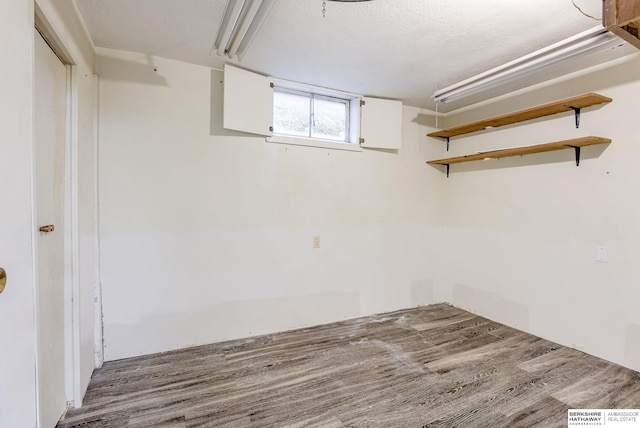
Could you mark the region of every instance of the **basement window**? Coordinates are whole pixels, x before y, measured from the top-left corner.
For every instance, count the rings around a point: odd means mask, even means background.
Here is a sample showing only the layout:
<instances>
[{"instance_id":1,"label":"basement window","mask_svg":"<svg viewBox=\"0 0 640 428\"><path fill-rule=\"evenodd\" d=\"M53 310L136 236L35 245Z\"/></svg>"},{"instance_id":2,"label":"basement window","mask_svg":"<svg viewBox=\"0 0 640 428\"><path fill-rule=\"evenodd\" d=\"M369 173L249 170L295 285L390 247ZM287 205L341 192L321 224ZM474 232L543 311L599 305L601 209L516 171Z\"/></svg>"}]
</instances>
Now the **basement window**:
<instances>
[{"instance_id":1,"label":"basement window","mask_svg":"<svg viewBox=\"0 0 640 428\"><path fill-rule=\"evenodd\" d=\"M359 128L359 111L353 108L359 108L359 97L352 96L322 88L316 88L306 85L292 85L290 81L282 84L275 83L273 97L273 136L267 140L271 142L348 150L361 150L357 136Z\"/></svg>"},{"instance_id":2,"label":"basement window","mask_svg":"<svg viewBox=\"0 0 640 428\"><path fill-rule=\"evenodd\" d=\"M334 141L346 143L349 129L349 100L306 92L275 88L274 93L274 134Z\"/></svg>"}]
</instances>

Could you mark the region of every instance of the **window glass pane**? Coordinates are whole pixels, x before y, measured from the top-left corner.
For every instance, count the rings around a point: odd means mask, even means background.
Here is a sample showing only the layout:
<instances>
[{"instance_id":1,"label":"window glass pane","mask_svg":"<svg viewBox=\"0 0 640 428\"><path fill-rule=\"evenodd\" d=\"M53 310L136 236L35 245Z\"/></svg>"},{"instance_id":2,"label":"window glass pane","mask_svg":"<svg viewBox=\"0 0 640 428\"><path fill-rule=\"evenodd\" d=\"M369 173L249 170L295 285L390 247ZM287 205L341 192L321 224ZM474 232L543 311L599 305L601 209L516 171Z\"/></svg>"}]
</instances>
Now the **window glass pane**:
<instances>
[{"instance_id":1,"label":"window glass pane","mask_svg":"<svg viewBox=\"0 0 640 428\"><path fill-rule=\"evenodd\" d=\"M342 141L346 141L346 130L347 106L345 102L330 100L319 98L314 98L314 114L312 124L312 130L311 137L315 138Z\"/></svg>"},{"instance_id":2,"label":"window glass pane","mask_svg":"<svg viewBox=\"0 0 640 428\"><path fill-rule=\"evenodd\" d=\"M285 135L309 137L310 107L310 96L274 91L274 133Z\"/></svg>"}]
</instances>

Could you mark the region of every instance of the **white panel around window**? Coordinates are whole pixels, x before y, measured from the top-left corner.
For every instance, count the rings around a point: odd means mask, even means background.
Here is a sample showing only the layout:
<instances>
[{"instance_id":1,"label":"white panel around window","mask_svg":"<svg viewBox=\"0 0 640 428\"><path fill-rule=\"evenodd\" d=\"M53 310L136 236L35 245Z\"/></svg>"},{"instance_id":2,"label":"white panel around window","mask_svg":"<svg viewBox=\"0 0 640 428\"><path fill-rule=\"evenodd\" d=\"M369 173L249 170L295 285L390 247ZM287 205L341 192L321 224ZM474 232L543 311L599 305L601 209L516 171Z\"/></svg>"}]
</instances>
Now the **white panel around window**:
<instances>
[{"instance_id":1,"label":"white panel around window","mask_svg":"<svg viewBox=\"0 0 640 428\"><path fill-rule=\"evenodd\" d=\"M365 141L360 145L365 148L400 149L402 138L402 103L398 101L364 97L365 104L361 107L361 137Z\"/></svg>"},{"instance_id":2,"label":"white panel around window","mask_svg":"<svg viewBox=\"0 0 640 428\"><path fill-rule=\"evenodd\" d=\"M271 78L234 67L225 64L224 71L224 105L223 109L224 115L223 124L224 128L265 136L272 136L273 114L273 89L271 85Z\"/></svg>"}]
</instances>

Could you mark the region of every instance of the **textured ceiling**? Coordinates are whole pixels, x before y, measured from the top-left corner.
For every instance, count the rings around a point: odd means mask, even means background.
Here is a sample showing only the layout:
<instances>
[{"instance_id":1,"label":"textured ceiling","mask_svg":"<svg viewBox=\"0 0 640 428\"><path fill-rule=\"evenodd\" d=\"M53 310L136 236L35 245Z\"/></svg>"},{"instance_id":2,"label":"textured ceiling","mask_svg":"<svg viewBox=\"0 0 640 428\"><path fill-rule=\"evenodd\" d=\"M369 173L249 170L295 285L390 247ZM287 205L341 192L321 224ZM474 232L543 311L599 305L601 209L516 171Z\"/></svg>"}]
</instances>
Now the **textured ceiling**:
<instances>
[{"instance_id":1,"label":"textured ceiling","mask_svg":"<svg viewBox=\"0 0 640 428\"><path fill-rule=\"evenodd\" d=\"M602 0L572 0L546 0L379 0L364 2L327 2L325 18L322 12L322 0L277 0L240 65L245 68L277 77L372 96L399 99L410 105L435 109L430 98L434 91L524 55L600 24ZM144 53L222 69L224 62L239 63L209 53L224 10L225 0L75 0L96 46ZM564 73L632 52L625 47L594 56L558 70L556 74ZM476 97L440 107L440 111L450 111L480 99ZM520 88L537 82L537 78L516 83ZM494 91L481 97L500 95L500 91ZM576 6L597 19L588 18ZM548 74L540 78L555 77Z\"/></svg>"}]
</instances>

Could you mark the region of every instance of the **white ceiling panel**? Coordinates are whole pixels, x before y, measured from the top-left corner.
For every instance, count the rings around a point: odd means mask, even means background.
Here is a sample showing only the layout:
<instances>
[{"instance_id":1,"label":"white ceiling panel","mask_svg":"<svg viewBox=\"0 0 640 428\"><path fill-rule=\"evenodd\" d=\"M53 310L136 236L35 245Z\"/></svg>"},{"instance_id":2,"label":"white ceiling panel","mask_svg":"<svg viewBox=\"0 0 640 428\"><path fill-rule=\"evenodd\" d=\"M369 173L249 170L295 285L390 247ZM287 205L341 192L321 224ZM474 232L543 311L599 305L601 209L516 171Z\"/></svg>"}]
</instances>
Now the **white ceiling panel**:
<instances>
[{"instance_id":1,"label":"white ceiling panel","mask_svg":"<svg viewBox=\"0 0 640 428\"><path fill-rule=\"evenodd\" d=\"M211 54L210 50L225 8L225 0L75 0L96 46L151 54L216 68L230 62L272 76L371 96L398 99L410 105L434 109L431 97L435 91L571 36L600 24L602 0L375 0L364 2L326 2L326 17L322 17L323 0L277 0L241 63ZM623 48L560 68L557 73L565 73L631 52ZM476 97L439 107L441 111L449 111L480 100ZM534 76L502 91L515 89L538 82ZM502 94L497 90L482 95L483 98ZM548 73L543 78L554 77Z\"/></svg>"}]
</instances>

